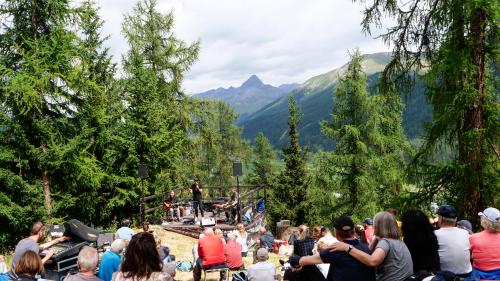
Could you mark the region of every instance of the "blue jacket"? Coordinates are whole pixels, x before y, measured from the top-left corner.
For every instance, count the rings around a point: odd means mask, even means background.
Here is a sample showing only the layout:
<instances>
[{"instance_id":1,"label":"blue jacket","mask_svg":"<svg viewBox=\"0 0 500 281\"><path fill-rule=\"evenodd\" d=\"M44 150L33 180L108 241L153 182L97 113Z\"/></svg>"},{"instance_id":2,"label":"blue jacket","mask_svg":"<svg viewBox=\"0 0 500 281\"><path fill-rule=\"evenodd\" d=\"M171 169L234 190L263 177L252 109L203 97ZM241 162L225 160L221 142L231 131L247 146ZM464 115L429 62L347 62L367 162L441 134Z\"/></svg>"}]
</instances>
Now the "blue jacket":
<instances>
[{"instance_id":1,"label":"blue jacket","mask_svg":"<svg viewBox=\"0 0 500 281\"><path fill-rule=\"evenodd\" d=\"M111 281L112 277L112 274L118 270L121 263L121 256L116 253L109 250L107 251L106 251L102 257L101 263L99 267L99 272L98 276L101 280L106 281Z\"/></svg>"}]
</instances>

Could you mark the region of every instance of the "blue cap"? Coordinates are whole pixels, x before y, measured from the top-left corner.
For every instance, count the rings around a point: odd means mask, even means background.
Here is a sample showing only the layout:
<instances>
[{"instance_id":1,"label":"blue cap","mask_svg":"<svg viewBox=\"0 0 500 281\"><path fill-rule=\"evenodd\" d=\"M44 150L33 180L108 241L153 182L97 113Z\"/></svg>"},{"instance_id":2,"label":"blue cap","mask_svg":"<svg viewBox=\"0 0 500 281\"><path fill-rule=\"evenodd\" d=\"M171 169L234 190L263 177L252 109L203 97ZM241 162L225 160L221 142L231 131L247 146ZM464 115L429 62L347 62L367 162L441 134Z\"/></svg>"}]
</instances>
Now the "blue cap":
<instances>
[{"instance_id":1,"label":"blue cap","mask_svg":"<svg viewBox=\"0 0 500 281\"><path fill-rule=\"evenodd\" d=\"M449 205L443 205L439 207L437 211L437 214L443 217L449 218L453 218L452 219L457 217L457 212L455 208L453 206Z\"/></svg>"},{"instance_id":2,"label":"blue cap","mask_svg":"<svg viewBox=\"0 0 500 281\"><path fill-rule=\"evenodd\" d=\"M472 224L467 220L461 220L457 222L457 225L461 226L466 230L470 233L468 234L473 234L472 228Z\"/></svg>"},{"instance_id":3,"label":"blue cap","mask_svg":"<svg viewBox=\"0 0 500 281\"><path fill-rule=\"evenodd\" d=\"M373 220L370 218L366 218L363 223L369 225L373 225Z\"/></svg>"}]
</instances>

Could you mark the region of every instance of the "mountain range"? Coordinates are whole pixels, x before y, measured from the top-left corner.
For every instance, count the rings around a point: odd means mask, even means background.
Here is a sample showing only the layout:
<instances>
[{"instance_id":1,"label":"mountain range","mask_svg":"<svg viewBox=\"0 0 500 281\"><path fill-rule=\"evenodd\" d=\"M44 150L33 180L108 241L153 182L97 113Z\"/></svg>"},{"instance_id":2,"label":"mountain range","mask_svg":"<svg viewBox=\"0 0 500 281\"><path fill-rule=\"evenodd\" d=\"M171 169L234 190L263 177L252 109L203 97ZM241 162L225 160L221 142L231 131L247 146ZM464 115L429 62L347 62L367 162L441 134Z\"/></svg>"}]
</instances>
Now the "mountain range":
<instances>
[{"instance_id":1,"label":"mountain range","mask_svg":"<svg viewBox=\"0 0 500 281\"><path fill-rule=\"evenodd\" d=\"M195 97L202 99L220 100L229 104L240 116L237 122L242 122L248 116L264 106L285 95L296 88L300 84L284 84L277 87L263 83L257 75L252 75L239 87L220 88L211 90L197 94Z\"/></svg>"},{"instance_id":2,"label":"mountain range","mask_svg":"<svg viewBox=\"0 0 500 281\"><path fill-rule=\"evenodd\" d=\"M288 95L293 95L301 113L301 118L298 125L300 144L309 146L314 150L320 147L330 149L334 147L334 142L321 134L320 129L320 120L329 119L334 105L334 92L340 77L347 69L347 62L345 65L309 79L300 85L294 84L289 89L283 86L277 87L265 85L255 76L251 76L240 88L219 89L206 92L196 96L204 98L213 98L228 102L241 116L236 123L243 128L242 136L252 141L260 131L268 138L275 148L280 148L288 144L289 140L287 132L288 128ZM403 114L403 128L408 138L412 139L421 136L423 132L423 123L432 119L431 108L426 99L422 82L417 80L410 93L401 95L405 106ZM379 79L381 72L390 60L390 53L376 53L365 55L362 64L368 80L369 89L373 89ZM277 96L274 100L269 101L271 96ZM281 87L287 90L276 91ZM259 101L258 106L254 101Z\"/></svg>"}]
</instances>

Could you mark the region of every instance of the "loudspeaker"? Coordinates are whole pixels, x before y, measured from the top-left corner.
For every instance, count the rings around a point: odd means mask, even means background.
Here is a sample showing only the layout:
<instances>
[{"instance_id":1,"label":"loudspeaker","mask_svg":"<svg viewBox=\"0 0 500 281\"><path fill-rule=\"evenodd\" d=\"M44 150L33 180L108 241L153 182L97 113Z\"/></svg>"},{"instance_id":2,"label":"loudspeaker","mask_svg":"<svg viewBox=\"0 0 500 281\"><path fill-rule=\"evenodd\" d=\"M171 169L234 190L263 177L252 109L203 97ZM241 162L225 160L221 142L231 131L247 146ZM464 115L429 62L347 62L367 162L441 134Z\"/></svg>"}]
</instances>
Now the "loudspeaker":
<instances>
[{"instance_id":1,"label":"loudspeaker","mask_svg":"<svg viewBox=\"0 0 500 281\"><path fill-rule=\"evenodd\" d=\"M89 242L96 242L98 239L98 231L90 227L89 227L78 220L74 219L72 219L65 223L65 231L64 236L67 236L77 240L77 241L81 240Z\"/></svg>"},{"instance_id":2,"label":"loudspeaker","mask_svg":"<svg viewBox=\"0 0 500 281\"><path fill-rule=\"evenodd\" d=\"M146 164L142 163L138 165L139 173L139 177L140 175L141 179L145 179L149 177L148 173L148 169Z\"/></svg>"},{"instance_id":3,"label":"loudspeaker","mask_svg":"<svg viewBox=\"0 0 500 281\"><path fill-rule=\"evenodd\" d=\"M243 174L242 167L242 163L240 162L233 162L233 176L242 176Z\"/></svg>"}]
</instances>

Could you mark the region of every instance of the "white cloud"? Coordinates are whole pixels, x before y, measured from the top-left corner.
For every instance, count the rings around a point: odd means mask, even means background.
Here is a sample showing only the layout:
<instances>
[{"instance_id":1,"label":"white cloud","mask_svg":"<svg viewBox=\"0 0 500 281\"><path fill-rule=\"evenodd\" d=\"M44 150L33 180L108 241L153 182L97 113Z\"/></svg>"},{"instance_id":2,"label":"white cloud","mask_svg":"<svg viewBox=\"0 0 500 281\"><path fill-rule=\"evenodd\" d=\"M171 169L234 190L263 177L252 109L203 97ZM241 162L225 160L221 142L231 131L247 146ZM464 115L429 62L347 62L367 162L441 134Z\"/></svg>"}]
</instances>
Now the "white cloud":
<instances>
[{"instance_id":1,"label":"white cloud","mask_svg":"<svg viewBox=\"0 0 500 281\"><path fill-rule=\"evenodd\" d=\"M266 83L277 85L284 83L303 82L308 78L330 70L347 62L347 50L359 47L364 54L389 50L380 40L371 39L362 34L360 24L362 17L361 6L349 0L315 0L311 1L291 0L159 0L159 10L166 13L174 9L175 23L174 31L179 38L187 42L201 40L201 50L199 60L193 65L184 82L184 88L189 93L195 93L218 87L238 86L252 74L256 74ZM111 36L109 43L116 62L121 61L121 55L128 49L121 33L121 23L124 15L132 10L135 1L100 0L101 14L105 22L103 33Z\"/></svg>"}]
</instances>

